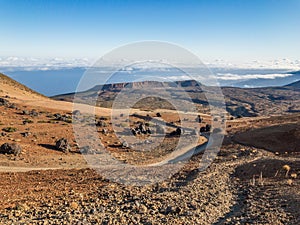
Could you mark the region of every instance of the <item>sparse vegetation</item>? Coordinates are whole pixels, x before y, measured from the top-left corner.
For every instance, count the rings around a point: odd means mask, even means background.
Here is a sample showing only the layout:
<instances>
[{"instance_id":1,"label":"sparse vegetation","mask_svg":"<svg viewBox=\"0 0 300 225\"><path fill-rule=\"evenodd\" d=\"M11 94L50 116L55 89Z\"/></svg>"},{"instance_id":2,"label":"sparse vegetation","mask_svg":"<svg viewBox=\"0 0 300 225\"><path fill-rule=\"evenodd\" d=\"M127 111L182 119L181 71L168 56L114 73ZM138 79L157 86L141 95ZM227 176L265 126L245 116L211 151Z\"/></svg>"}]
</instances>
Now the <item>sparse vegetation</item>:
<instances>
[{"instance_id":1,"label":"sparse vegetation","mask_svg":"<svg viewBox=\"0 0 300 225\"><path fill-rule=\"evenodd\" d=\"M51 121L44 120L41 120L37 121L37 123L51 123Z\"/></svg>"},{"instance_id":2,"label":"sparse vegetation","mask_svg":"<svg viewBox=\"0 0 300 225\"><path fill-rule=\"evenodd\" d=\"M285 165L281 168L284 168L282 169L286 171L286 172L285 176L288 177L288 174L291 168L289 165Z\"/></svg>"},{"instance_id":3,"label":"sparse vegetation","mask_svg":"<svg viewBox=\"0 0 300 225\"><path fill-rule=\"evenodd\" d=\"M297 177L297 173L293 173L289 176L291 176L291 178L296 179Z\"/></svg>"},{"instance_id":4,"label":"sparse vegetation","mask_svg":"<svg viewBox=\"0 0 300 225\"><path fill-rule=\"evenodd\" d=\"M292 185L293 184L293 180L291 179L289 179L286 181L288 185Z\"/></svg>"},{"instance_id":5,"label":"sparse vegetation","mask_svg":"<svg viewBox=\"0 0 300 225\"><path fill-rule=\"evenodd\" d=\"M24 125L30 123L34 123L34 121L27 118L23 120L23 123Z\"/></svg>"},{"instance_id":6,"label":"sparse vegetation","mask_svg":"<svg viewBox=\"0 0 300 225\"><path fill-rule=\"evenodd\" d=\"M10 133L18 131L17 130L17 128L13 127L6 127L2 129L4 131Z\"/></svg>"}]
</instances>

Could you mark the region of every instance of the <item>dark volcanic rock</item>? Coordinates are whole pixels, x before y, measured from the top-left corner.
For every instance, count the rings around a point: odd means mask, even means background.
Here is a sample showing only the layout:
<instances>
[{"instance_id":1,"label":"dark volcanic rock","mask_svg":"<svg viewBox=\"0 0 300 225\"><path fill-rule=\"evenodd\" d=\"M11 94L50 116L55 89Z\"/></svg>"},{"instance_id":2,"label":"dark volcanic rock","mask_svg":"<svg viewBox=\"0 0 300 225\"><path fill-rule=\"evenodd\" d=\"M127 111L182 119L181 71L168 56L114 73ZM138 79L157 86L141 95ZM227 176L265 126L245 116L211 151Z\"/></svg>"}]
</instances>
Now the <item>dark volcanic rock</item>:
<instances>
[{"instance_id":1,"label":"dark volcanic rock","mask_svg":"<svg viewBox=\"0 0 300 225\"><path fill-rule=\"evenodd\" d=\"M28 111L30 110L24 110L22 111L22 115L31 115L29 116L35 117L39 115L37 111L33 109L34 110Z\"/></svg>"},{"instance_id":2,"label":"dark volcanic rock","mask_svg":"<svg viewBox=\"0 0 300 225\"><path fill-rule=\"evenodd\" d=\"M65 153L68 153L70 150L70 146L67 139L63 138L60 139L56 141L56 146L57 150L61 151Z\"/></svg>"},{"instance_id":3,"label":"dark volcanic rock","mask_svg":"<svg viewBox=\"0 0 300 225\"><path fill-rule=\"evenodd\" d=\"M54 119L58 121L62 121L64 122L71 123L72 121L72 116L65 114L67 115L63 115L59 113L57 113L53 115Z\"/></svg>"},{"instance_id":4,"label":"dark volcanic rock","mask_svg":"<svg viewBox=\"0 0 300 225\"><path fill-rule=\"evenodd\" d=\"M71 113L75 116L80 116L81 114L80 110L75 110Z\"/></svg>"},{"instance_id":5,"label":"dark volcanic rock","mask_svg":"<svg viewBox=\"0 0 300 225\"><path fill-rule=\"evenodd\" d=\"M0 106L8 106L9 102L9 101L3 98L0 98Z\"/></svg>"},{"instance_id":6,"label":"dark volcanic rock","mask_svg":"<svg viewBox=\"0 0 300 225\"><path fill-rule=\"evenodd\" d=\"M0 153L5 154L12 154L17 156L21 153L22 149L18 144L12 143L4 143L0 148Z\"/></svg>"},{"instance_id":7,"label":"dark volcanic rock","mask_svg":"<svg viewBox=\"0 0 300 225\"><path fill-rule=\"evenodd\" d=\"M105 123L103 120L99 120L96 124L96 126L103 127L107 127L106 121Z\"/></svg>"},{"instance_id":8,"label":"dark volcanic rock","mask_svg":"<svg viewBox=\"0 0 300 225\"><path fill-rule=\"evenodd\" d=\"M179 136L184 133L183 129L179 127L177 127L176 130L171 132L170 135L173 136L178 136L179 134Z\"/></svg>"}]
</instances>

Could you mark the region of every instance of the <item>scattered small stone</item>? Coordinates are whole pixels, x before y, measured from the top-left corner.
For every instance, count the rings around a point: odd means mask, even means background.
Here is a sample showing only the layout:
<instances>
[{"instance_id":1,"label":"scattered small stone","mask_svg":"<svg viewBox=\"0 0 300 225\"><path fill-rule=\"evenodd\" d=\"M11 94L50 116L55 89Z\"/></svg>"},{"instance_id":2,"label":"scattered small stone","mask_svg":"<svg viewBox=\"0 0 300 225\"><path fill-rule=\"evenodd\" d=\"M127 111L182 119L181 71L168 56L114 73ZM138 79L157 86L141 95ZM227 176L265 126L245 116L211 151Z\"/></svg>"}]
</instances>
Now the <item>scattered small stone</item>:
<instances>
[{"instance_id":1,"label":"scattered small stone","mask_svg":"<svg viewBox=\"0 0 300 225\"><path fill-rule=\"evenodd\" d=\"M9 105L8 108L15 109L17 109L17 106L13 103Z\"/></svg>"},{"instance_id":2,"label":"scattered small stone","mask_svg":"<svg viewBox=\"0 0 300 225\"><path fill-rule=\"evenodd\" d=\"M24 115L29 115L31 113L27 110L23 110L22 113Z\"/></svg>"},{"instance_id":3,"label":"scattered small stone","mask_svg":"<svg viewBox=\"0 0 300 225\"><path fill-rule=\"evenodd\" d=\"M148 209L144 204L141 204L139 207L139 212L143 214L147 213Z\"/></svg>"},{"instance_id":4,"label":"scattered small stone","mask_svg":"<svg viewBox=\"0 0 300 225\"><path fill-rule=\"evenodd\" d=\"M70 208L74 210L78 209L79 206L77 202L71 202L70 204Z\"/></svg>"},{"instance_id":5,"label":"scattered small stone","mask_svg":"<svg viewBox=\"0 0 300 225\"><path fill-rule=\"evenodd\" d=\"M24 110L22 111L22 115L28 115L34 117L35 117L39 115L37 111L33 109L34 110L28 111L30 110Z\"/></svg>"},{"instance_id":6,"label":"scattered small stone","mask_svg":"<svg viewBox=\"0 0 300 225\"><path fill-rule=\"evenodd\" d=\"M129 144L125 141L123 142L122 143L122 147L124 148L128 148L129 146Z\"/></svg>"},{"instance_id":7,"label":"scattered small stone","mask_svg":"<svg viewBox=\"0 0 300 225\"><path fill-rule=\"evenodd\" d=\"M54 119L58 121L64 121L62 122L72 123L72 118L71 116L66 114L67 115L63 115L59 113L57 113L53 115Z\"/></svg>"},{"instance_id":8,"label":"scattered small stone","mask_svg":"<svg viewBox=\"0 0 300 225\"><path fill-rule=\"evenodd\" d=\"M20 134L24 137L27 137L32 133L28 132L23 132Z\"/></svg>"},{"instance_id":9,"label":"scattered small stone","mask_svg":"<svg viewBox=\"0 0 300 225\"><path fill-rule=\"evenodd\" d=\"M108 130L105 128L102 129L102 134L106 134L104 135L108 134Z\"/></svg>"},{"instance_id":10,"label":"scattered small stone","mask_svg":"<svg viewBox=\"0 0 300 225\"><path fill-rule=\"evenodd\" d=\"M71 113L75 116L80 116L81 114L80 110L75 110Z\"/></svg>"}]
</instances>

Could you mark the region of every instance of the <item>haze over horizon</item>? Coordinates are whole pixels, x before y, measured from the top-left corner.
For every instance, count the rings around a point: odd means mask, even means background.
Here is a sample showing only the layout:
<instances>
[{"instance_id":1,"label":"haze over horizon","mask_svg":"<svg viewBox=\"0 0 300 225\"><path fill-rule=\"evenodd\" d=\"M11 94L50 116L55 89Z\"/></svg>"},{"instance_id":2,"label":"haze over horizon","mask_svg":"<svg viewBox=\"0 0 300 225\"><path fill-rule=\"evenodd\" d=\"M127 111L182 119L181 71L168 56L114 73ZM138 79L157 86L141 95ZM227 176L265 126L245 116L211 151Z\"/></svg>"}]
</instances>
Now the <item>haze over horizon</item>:
<instances>
[{"instance_id":1,"label":"haze over horizon","mask_svg":"<svg viewBox=\"0 0 300 225\"><path fill-rule=\"evenodd\" d=\"M4 35L0 35L0 58L14 57L53 58L63 58L96 59L116 47L129 43L144 40L155 40L175 43L193 52L203 61L223 60L230 63L239 62L265 61L287 59L295 61L300 59L300 46L298 40L300 33L298 28L300 17L299 12L300 2L296 0L283 1L267 0L254 0L250 1L236 0L222 1L218 0L214 1L172 1L172 4L163 1L70 1L70 0L54 1L25 0L12 3L8 1L0 1L0 11L3 18L0 22L0 26Z\"/></svg>"}]
</instances>

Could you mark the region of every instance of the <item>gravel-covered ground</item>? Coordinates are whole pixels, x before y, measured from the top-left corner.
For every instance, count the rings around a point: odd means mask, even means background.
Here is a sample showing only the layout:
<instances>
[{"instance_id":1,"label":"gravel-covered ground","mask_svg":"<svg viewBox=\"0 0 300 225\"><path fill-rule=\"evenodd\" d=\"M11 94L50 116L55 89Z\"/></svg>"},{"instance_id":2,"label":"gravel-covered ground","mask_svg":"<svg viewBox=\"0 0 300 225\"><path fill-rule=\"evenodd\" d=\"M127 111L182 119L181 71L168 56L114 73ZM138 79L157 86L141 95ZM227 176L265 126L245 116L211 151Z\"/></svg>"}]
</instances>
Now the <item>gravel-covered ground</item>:
<instances>
[{"instance_id":1,"label":"gravel-covered ground","mask_svg":"<svg viewBox=\"0 0 300 225\"><path fill-rule=\"evenodd\" d=\"M127 186L111 182L92 170L88 169L83 169L35 171L20 173L1 173L0 202L0 224L6 224L299 224L299 214L298 210L300 205L299 178L292 178L292 184L288 183L290 179L282 169L282 165L289 164L291 168L289 175L300 172L300 162L295 159L283 158L274 159L273 155L262 150L241 148L237 146L229 146L226 150L222 150L216 161L205 171L201 172L196 169L200 160L201 156L196 156L180 171L168 180L156 184L139 187L133 186ZM274 163L276 159L280 163Z\"/></svg>"},{"instance_id":2,"label":"gravel-covered ground","mask_svg":"<svg viewBox=\"0 0 300 225\"><path fill-rule=\"evenodd\" d=\"M0 119L1 136L0 143L18 143L22 148L22 153L18 156L0 154L0 171L10 170L10 172L0 172L0 224L273 224L300 224L300 190L299 186L300 163L296 147L291 153L285 150L275 153L267 152L261 149L239 145L233 141L235 133L267 126L271 124L292 123L299 121L299 117L263 118L233 120L228 122L228 132L219 155L205 171L197 171L202 155L196 155L180 170L171 177L161 182L144 186L130 186L117 183L109 180L101 174L87 168L87 163L78 151L72 130L72 123L55 119L54 114L70 115L70 112L59 111L55 109L37 110L38 115L27 115L23 110L31 112L38 107L28 107L21 104L16 104L12 106L1 106ZM99 127L99 134L105 144L124 161L139 162L145 155L137 158L137 154L119 146L121 143L114 138L111 127L108 127L108 134L102 134ZM54 147L55 140L62 137L67 138L70 142L73 151L67 153L60 152ZM175 139L169 138L165 142L168 147L172 147L171 143ZM286 132L284 136L298 134L298 132ZM171 122L176 120L169 115L164 114ZM5 131L7 127L15 128L14 132ZM157 155L162 155L161 149L157 149ZM13 103L15 99L9 98L4 98ZM31 168L36 171L27 171ZM265 135L271 136L272 132ZM283 168L289 168L288 172Z\"/></svg>"}]
</instances>

